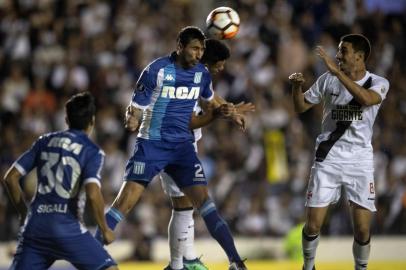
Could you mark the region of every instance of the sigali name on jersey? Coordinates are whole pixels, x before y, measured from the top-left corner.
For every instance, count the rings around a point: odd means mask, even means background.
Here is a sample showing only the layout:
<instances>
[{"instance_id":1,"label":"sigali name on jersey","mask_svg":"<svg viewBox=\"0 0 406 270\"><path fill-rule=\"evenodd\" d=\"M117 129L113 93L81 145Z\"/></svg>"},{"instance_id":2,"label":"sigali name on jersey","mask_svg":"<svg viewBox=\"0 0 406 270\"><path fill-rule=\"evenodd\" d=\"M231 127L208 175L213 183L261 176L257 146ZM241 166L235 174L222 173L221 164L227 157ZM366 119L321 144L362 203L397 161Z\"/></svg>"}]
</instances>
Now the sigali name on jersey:
<instances>
[{"instance_id":1,"label":"sigali name on jersey","mask_svg":"<svg viewBox=\"0 0 406 270\"><path fill-rule=\"evenodd\" d=\"M37 213L67 213L67 204L40 204L37 209Z\"/></svg>"}]
</instances>

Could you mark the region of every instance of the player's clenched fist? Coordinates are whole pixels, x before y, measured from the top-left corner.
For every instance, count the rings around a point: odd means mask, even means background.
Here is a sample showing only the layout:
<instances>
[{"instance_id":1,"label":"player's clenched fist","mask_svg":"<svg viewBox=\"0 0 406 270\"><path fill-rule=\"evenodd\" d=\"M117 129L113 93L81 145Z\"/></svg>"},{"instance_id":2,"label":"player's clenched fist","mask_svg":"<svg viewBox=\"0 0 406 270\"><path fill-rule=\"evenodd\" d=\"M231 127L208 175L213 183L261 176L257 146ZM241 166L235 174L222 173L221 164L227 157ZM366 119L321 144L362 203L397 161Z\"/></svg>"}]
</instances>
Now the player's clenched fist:
<instances>
[{"instance_id":1,"label":"player's clenched fist","mask_svg":"<svg viewBox=\"0 0 406 270\"><path fill-rule=\"evenodd\" d=\"M305 81L304 77L302 73L294 73L289 76L289 81L293 84L303 84Z\"/></svg>"},{"instance_id":2,"label":"player's clenched fist","mask_svg":"<svg viewBox=\"0 0 406 270\"><path fill-rule=\"evenodd\" d=\"M104 245L105 244L107 245L113 242L115 238L115 236L113 232L110 228L105 229L107 230L102 231Z\"/></svg>"},{"instance_id":3,"label":"player's clenched fist","mask_svg":"<svg viewBox=\"0 0 406 270\"><path fill-rule=\"evenodd\" d=\"M132 132L134 132L138 130L139 124L138 118L137 118L133 108L131 107L133 106L128 106L126 110L125 119L125 128Z\"/></svg>"}]
</instances>

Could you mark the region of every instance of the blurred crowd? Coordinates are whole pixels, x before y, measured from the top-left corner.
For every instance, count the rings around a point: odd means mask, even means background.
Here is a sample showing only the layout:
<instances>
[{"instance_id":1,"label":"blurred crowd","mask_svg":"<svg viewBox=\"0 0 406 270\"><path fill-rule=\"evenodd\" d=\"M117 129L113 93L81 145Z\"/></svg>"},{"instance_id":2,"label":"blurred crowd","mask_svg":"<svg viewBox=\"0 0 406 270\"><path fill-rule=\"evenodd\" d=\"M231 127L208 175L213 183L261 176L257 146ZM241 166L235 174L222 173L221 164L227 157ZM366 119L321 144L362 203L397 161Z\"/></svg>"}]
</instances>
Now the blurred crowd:
<instances>
[{"instance_id":1,"label":"blurred crowd","mask_svg":"<svg viewBox=\"0 0 406 270\"><path fill-rule=\"evenodd\" d=\"M314 45L322 45L334 57L340 36L349 33L363 33L372 42L372 54L368 62L368 70L390 80L390 91L375 122L373 142L375 152L377 209L373 227L374 234L406 234L406 228L406 60L406 0L246 0L224 1L173 0L134 0L112 1L82 0L2 0L0 4L0 175L4 175L6 169L42 133L65 128L63 105L70 95L87 89L97 97L97 126L93 137L106 153L102 184L107 206L111 204L121 185L126 160L132 153L136 136L123 128L123 114L130 100L135 83L144 66L155 58L168 54L175 49L177 32L186 25L197 25L204 29L205 19L210 10L218 6L232 6L241 16L241 26L237 38L226 41L232 52L224 71L214 79L215 90L231 102L250 101L256 105L256 111L248 117L248 129L244 133L227 121L219 120L203 130L203 138L199 144L200 155L208 179L211 195L236 235L254 236L263 235L282 236L303 220L305 191L313 156L315 138L320 130L321 106L300 115L294 113L287 76L294 72L304 72L307 89L326 69L313 53ZM170 203L156 178L144 194L141 201L118 230L119 237L145 243L133 256L148 259L148 244L156 237L167 237L167 225L171 212ZM323 233L327 235L351 234L346 200L331 208ZM0 193L0 241L15 240L18 221L3 189ZM21 183L28 194L32 193L35 176L31 175ZM197 238L208 235L201 219L196 217ZM86 223L93 224L92 219L86 218Z\"/></svg>"}]
</instances>

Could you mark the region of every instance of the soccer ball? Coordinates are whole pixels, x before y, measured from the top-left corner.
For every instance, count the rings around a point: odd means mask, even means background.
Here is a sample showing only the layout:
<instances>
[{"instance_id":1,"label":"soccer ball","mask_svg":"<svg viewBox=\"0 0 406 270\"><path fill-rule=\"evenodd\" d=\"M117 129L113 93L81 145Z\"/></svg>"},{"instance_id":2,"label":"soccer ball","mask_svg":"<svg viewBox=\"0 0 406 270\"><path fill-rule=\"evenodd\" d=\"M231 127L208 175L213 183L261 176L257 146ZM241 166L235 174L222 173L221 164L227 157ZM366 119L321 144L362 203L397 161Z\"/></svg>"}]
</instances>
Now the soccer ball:
<instances>
[{"instance_id":1,"label":"soccer ball","mask_svg":"<svg viewBox=\"0 0 406 270\"><path fill-rule=\"evenodd\" d=\"M239 15L236 11L229 7L218 7L210 12L206 20L206 24L209 36L214 38L221 39L230 39L234 37L237 33L239 29L240 21Z\"/></svg>"}]
</instances>

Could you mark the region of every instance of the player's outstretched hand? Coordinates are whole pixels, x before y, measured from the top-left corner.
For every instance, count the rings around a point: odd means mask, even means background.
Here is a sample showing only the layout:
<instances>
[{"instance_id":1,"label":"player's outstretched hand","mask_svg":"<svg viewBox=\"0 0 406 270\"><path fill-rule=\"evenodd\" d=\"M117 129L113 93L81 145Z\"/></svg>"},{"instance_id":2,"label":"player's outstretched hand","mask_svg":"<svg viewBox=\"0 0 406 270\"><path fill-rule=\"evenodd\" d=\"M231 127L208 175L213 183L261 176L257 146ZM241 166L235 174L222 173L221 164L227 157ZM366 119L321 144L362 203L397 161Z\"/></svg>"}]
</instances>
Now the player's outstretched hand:
<instances>
[{"instance_id":1,"label":"player's outstretched hand","mask_svg":"<svg viewBox=\"0 0 406 270\"><path fill-rule=\"evenodd\" d=\"M304 77L302 73L295 73L291 74L288 78L291 84L294 85L300 85L304 83L305 81Z\"/></svg>"},{"instance_id":2,"label":"player's outstretched hand","mask_svg":"<svg viewBox=\"0 0 406 270\"><path fill-rule=\"evenodd\" d=\"M139 126L139 122L132 108L132 106L128 106L126 110L125 119L125 128L132 132L138 131L137 130Z\"/></svg>"},{"instance_id":3,"label":"player's outstretched hand","mask_svg":"<svg viewBox=\"0 0 406 270\"><path fill-rule=\"evenodd\" d=\"M230 117L235 114L237 113L236 108L233 103L224 103L219 106L218 111L219 114L224 117Z\"/></svg>"},{"instance_id":4,"label":"player's outstretched hand","mask_svg":"<svg viewBox=\"0 0 406 270\"><path fill-rule=\"evenodd\" d=\"M250 112L254 112L255 110L255 105L250 102L249 103L241 102L237 104L236 103L235 107L238 114L244 114Z\"/></svg>"},{"instance_id":5,"label":"player's outstretched hand","mask_svg":"<svg viewBox=\"0 0 406 270\"><path fill-rule=\"evenodd\" d=\"M234 123L238 126L240 130L245 131L246 129L246 121L244 116L239 114L234 114L231 118Z\"/></svg>"},{"instance_id":6,"label":"player's outstretched hand","mask_svg":"<svg viewBox=\"0 0 406 270\"><path fill-rule=\"evenodd\" d=\"M326 52L322 46L317 46L315 49L315 51L316 55L322 59L325 64L327 68L333 75L337 75L340 71L334 59L331 58Z\"/></svg>"},{"instance_id":7,"label":"player's outstretched hand","mask_svg":"<svg viewBox=\"0 0 406 270\"><path fill-rule=\"evenodd\" d=\"M109 228L104 231L102 231L103 239L104 244L107 245L111 243L115 240L115 236L113 231Z\"/></svg>"}]
</instances>

